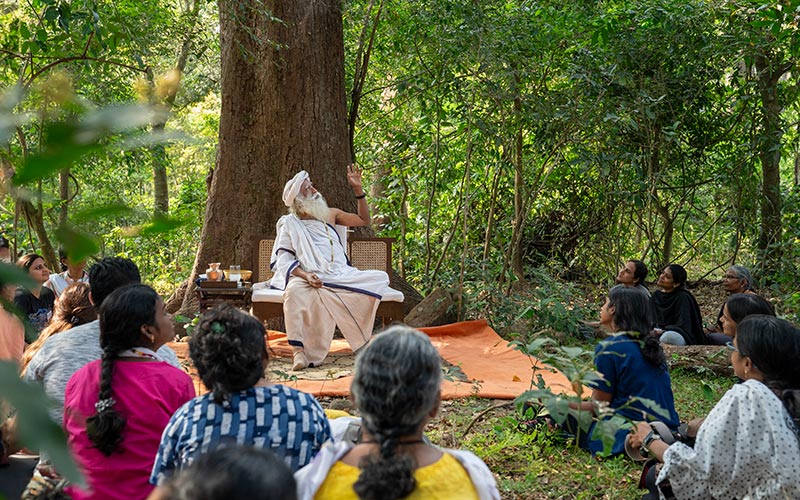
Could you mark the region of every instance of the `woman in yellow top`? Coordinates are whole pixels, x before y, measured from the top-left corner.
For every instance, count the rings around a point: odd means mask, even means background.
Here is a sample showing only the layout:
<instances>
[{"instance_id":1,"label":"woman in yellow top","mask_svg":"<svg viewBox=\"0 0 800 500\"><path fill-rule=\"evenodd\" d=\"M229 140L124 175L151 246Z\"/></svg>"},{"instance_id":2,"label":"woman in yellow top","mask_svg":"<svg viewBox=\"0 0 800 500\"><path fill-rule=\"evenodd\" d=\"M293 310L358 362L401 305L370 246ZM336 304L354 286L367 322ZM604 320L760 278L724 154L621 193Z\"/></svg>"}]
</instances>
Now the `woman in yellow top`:
<instances>
[{"instance_id":1,"label":"woman in yellow top","mask_svg":"<svg viewBox=\"0 0 800 500\"><path fill-rule=\"evenodd\" d=\"M426 335L405 326L394 326L377 336L360 352L356 362L355 375L351 390L352 397L362 416L362 439L356 446L347 442L329 443L323 447L313 462L296 473L299 500L356 499L467 499L494 500L500 498L494 478L486 465L471 452L434 447L423 439L424 427L437 415L440 403L441 359Z\"/></svg>"}]
</instances>

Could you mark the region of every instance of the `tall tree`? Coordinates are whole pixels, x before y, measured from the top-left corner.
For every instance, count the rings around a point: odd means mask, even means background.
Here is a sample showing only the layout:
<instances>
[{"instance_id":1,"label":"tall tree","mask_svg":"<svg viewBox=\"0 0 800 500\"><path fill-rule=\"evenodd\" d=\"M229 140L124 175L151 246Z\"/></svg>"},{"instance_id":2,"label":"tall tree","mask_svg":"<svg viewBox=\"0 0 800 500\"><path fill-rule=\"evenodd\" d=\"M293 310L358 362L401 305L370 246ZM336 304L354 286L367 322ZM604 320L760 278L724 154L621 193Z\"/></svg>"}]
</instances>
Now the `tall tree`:
<instances>
[{"instance_id":1,"label":"tall tree","mask_svg":"<svg viewBox=\"0 0 800 500\"><path fill-rule=\"evenodd\" d=\"M249 1L219 0L222 60L221 85L222 102L217 163L211 174L205 219L193 272L182 301L182 311L194 311L193 278L213 261L254 266L257 239L274 233L275 221L287 211L281 200L283 184L300 169L308 170L315 185L327 198L330 205L353 211L356 203L346 182L345 169L350 160L344 77L344 53L341 2L337 0L297 2L291 0Z\"/></svg>"},{"instance_id":2,"label":"tall tree","mask_svg":"<svg viewBox=\"0 0 800 500\"><path fill-rule=\"evenodd\" d=\"M756 129L755 152L761 165L762 181L762 191L760 211L761 221L758 243L762 270L769 274L777 271L783 242L782 227L782 200L780 184L781 178L780 165L784 143L785 123L782 115L787 106L796 99L800 90L800 80L794 75L800 55L800 30L797 17L800 10L800 0L766 3L749 0L730 2L728 13L729 29L739 45L746 69L738 74L739 80L744 87L751 87L754 100L758 107Z\"/></svg>"}]
</instances>

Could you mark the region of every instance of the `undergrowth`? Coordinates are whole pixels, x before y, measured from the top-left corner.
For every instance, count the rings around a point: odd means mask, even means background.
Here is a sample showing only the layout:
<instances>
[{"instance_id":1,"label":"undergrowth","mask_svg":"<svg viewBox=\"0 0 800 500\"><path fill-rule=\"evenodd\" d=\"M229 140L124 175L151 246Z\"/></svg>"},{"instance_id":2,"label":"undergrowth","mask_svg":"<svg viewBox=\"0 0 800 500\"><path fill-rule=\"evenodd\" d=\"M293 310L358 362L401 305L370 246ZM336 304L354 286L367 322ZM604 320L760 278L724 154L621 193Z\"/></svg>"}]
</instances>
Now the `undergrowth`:
<instances>
[{"instance_id":1,"label":"undergrowth","mask_svg":"<svg viewBox=\"0 0 800 500\"><path fill-rule=\"evenodd\" d=\"M512 403L473 398L442 402L441 414L429 424L426 433L437 445L471 450L486 462L495 475L503 498L531 500L549 499L639 499L644 492L637 489L641 467L625 457L606 459L592 458L589 453L576 448L571 442L563 442L557 433L541 427L531 430L520 428L521 417ZM676 370L671 373L676 407L682 421L706 415L725 391L733 385L733 380L708 373L698 373Z\"/></svg>"}]
</instances>

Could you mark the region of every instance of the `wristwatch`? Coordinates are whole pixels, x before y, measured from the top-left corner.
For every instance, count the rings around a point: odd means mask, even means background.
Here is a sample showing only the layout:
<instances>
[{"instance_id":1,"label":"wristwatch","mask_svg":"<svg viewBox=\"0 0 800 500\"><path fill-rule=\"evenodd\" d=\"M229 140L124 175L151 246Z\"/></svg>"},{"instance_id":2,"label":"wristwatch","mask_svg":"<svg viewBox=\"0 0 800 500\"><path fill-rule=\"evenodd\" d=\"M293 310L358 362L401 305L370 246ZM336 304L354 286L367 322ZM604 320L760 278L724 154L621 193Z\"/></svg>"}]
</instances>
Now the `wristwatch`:
<instances>
[{"instance_id":1,"label":"wristwatch","mask_svg":"<svg viewBox=\"0 0 800 500\"><path fill-rule=\"evenodd\" d=\"M658 441L662 440L661 436L652 429L646 436L642 442L641 449L644 453L642 454L650 455L650 446L654 441Z\"/></svg>"}]
</instances>

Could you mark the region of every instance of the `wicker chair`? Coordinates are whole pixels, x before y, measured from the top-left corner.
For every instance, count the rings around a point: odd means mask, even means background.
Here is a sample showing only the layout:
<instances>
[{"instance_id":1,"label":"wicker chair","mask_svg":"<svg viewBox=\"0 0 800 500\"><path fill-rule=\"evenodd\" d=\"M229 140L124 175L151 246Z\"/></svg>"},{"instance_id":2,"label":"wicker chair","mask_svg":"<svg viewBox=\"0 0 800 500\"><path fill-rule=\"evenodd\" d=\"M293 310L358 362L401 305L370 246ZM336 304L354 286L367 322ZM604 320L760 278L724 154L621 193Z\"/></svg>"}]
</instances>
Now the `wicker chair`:
<instances>
[{"instance_id":1,"label":"wicker chair","mask_svg":"<svg viewBox=\"0 0 800 500\"><path fill-rule=\"evenodd\" d=\"M382 270L392 277L391 264L393 238L373 238L351 237L347 240L348 254L351 264L358 269ZM263 321L273 318L283 316L283 291L267 288L254 290L252 297L252 313ZM384 326L392 321L403 321L403 305L404 297L401 291L390 289L383 297L377 311L377 316L382 318ZM270 259L274 243L274 238L260 239L257 246L257 273L253 281L263 282L270 280L273 274L270 268Z\"/></svg>"}]
</instances>

